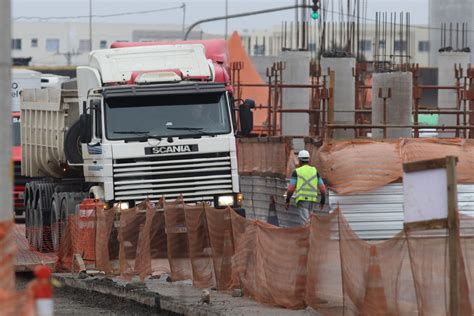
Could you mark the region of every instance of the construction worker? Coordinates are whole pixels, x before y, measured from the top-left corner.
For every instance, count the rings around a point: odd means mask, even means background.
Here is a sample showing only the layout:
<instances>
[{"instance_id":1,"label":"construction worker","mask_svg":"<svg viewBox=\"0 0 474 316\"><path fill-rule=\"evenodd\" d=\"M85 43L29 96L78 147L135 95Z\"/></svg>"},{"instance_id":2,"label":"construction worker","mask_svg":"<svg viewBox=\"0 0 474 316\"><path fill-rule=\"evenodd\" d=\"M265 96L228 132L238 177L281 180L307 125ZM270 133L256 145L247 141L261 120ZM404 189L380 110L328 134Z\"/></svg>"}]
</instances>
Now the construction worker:
<instances>
[{"instance_id":1,"label":"construction worker","mask_svg":"<svg viewBox=\"0 0 474 316\"><path fill-rule=\"evenodd\" d=\"M326 187L316 168L309 164L310 158L309 152L305 150L302 150L298 153L299 167L295 169L288 185L286 201L286 207L288 208L292 199L299 212L300 222L302 225L308 222L310 213L313 211L318 197L318 186L321 193L320 206L320 210L322 211L325 203Z\"/></svg>"}]
</instances>

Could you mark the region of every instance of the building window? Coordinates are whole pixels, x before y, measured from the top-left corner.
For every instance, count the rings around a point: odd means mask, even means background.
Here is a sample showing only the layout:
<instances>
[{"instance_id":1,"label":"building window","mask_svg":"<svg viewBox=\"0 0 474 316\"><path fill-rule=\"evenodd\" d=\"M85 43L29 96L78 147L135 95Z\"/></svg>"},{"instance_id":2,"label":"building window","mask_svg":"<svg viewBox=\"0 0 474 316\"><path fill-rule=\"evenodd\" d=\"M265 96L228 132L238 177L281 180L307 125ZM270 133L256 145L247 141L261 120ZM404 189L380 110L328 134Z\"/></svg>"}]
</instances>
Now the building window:
<instances>
[{"instance_id":1,"label":"building window","mask_svg":"<svg viewBox=\"0 0 474 316\"><path fill-rule=\"evenodd\" d=\"M396 52L402 52L407 50L407 43L406 41L402 41L398 40L394 42L394 47Z\"/></svg>"},{"instance_id":2,"label":"building window","mask_svg":"<svg viewBox=\"0 0 474 316\"><path fill-rule=\"evenodd\" d=\"M79 52L82 53L87 52L91 50L90 41L88 40L80 40L79 43Z\"/></svg>"},{"instance_id":3,"label":"building window","mask_svg":"<svg viewBox=\"0 0 474 316\"><path fill-rule=\"evenodd\" d=\"M99 49L106 49L107 47L107 41L105 40L101 40L100 43L99 47L101 48Z\"/></svg>"},{"instance_id":4,"label":"building window","mask_svg":"<svg viewBox=\"0 0 474 316\"><path fill-rule=\"evenodd\" d=\"M429 52L430 48L429 45L429 41L419 41L418 44L418 51L421 52Z\"/></svg>"},{"instance_id":5,"label":"building window","mask_svg":"<svg viewBox=\"0 0 474 316\"><path fill-rule=\"evenodd\" d=\"M58 53L59 51L59 39L46 39L46 50L49 52L53 52Z\"/></svg>"},{"instance_id":6,"label":"building window","mask_svg":"<svg viewBox=\"0 0 474 316\"><path fill-rule=\"evenodd\" d=\"M11 49L14 50L21 50L22 48L22 40L17 38L12 38L11 41Z\"/></svg>"},{"instance_id":7,"label":"building window","mask_svg":"<svg viewBox=\"0 0 474 316\"><path fill-rule=\"evenodd\" d=\"M363 51L369 51L371 50L371 46L372 46L371 40L360 40L359 42L359 46L362 52Z\"/></svg>"},{"instance_id":8,"label":"building window","mask_svg":"<svg viewBox=\"0 0 474 316\"><path fill-rule=\"evenodd\" d=\"M38 39L36 38L32 38L31 41L31 47L38 47Z\"/></svg>"},{"instance_id":9,"label":"building window","mask_svg":"<svg viewBox=\"0 0 474 316\"><path fill-rule=\"evenodd\" d=\"M379 49L385 49L385 42L386 44L385 40L379 40Z\"/></svg>"},{"instance_id":10,"label":"building window","mask_svg":"<svg viewBox=\"0 0 474 316\"><path fill-rule=\"evenodd\" d=\"M253 50L254 56L261 56L265 55L265 45L262 45L256 44L253 46Z\"/></svg>"}]
</instances>

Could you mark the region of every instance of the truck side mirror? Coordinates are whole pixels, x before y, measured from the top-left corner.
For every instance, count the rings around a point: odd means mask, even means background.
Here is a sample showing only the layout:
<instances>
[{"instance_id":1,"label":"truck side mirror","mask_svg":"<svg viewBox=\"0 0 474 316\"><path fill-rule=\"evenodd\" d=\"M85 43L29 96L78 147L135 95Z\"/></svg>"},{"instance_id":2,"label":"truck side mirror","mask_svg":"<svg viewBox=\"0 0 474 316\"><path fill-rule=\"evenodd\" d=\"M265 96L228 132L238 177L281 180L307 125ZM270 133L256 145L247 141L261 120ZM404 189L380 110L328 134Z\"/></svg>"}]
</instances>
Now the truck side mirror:
<instances>
[{"instance_id":1,"label":"truck side mirror","mask_svg":"<svg viewBox=\"0 0 474 316\"><path fill-rule=\"evenodd\" d=\"M252 131L253 127L253 115L252 108L255 108L255 104L254 100L250 99L245 99L243 103L243 104L240 105L239 110L240 123L241 131L241 135L245 137L250 135Z\"/></svg>"},{"instance_id":2,"label":"truck side mirror","mask_svg":"<svg viewBox=\"0 0 474 316\"><path fill-rule=\"evenodd\" d=\"M89 114L85 114L85 113L80 115L80 128L81 126L80 133L80 141L85 144L90 143L92 139L92 122L91 115Z\"/></svg>"}]
</instances>

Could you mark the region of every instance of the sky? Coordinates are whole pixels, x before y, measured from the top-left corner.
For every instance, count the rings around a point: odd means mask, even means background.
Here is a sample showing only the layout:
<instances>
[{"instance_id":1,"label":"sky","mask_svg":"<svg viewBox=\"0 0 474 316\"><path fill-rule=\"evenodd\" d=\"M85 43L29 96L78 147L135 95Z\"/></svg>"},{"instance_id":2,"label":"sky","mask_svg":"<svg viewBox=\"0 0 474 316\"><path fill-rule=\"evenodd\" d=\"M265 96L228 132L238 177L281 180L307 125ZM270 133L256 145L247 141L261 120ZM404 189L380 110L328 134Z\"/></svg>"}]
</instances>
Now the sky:
<instances>
[{"instance_id":1,"label":"sky","mask_svg":"<svg viewBox=\"0 0 474 316\"><path fill-rule=\"evenodd\" d=\"M94 18L94 22L112 23L177 24L181 25L183 20L183 10L178 7L185 3L186 7L185 23L188 25L201 19L225 15L225 0L96 0L92 0L92 10L94 15L99 15L174 8L166 11L102 18ZM50 17L89 16L89 0L12 0L12 18L27 17ZM368 0L368 17L374 19L376 11L401 12L411 12L411 24L428 24L428 0ZM236 30L241 32L245 30L250 32L255 29L270 29L275 25L280 25L281 21L293 21L295 15L294 10L290 10L268 14L228 20L229 32ZM229 14L287 6L295 4L295 0L228 0L228 6ZM201 28L207 33L219 34L224 32L224 22L213 22L201 24ZM88 18L70 19L70 20L88 22ZM335 5L346 0L333 0ZM64 20L51 20L55 21L66 21Z\"/></svg>"}]
</instances>

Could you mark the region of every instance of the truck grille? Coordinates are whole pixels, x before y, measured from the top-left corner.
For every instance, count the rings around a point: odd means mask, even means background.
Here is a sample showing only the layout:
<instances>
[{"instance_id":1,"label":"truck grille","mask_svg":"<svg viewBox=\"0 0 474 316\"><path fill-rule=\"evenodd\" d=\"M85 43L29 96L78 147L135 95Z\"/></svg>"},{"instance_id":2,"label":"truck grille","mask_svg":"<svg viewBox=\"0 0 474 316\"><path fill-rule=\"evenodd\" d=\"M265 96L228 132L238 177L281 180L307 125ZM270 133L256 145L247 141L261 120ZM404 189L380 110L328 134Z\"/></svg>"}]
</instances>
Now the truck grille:
<instances>
[{"instance_id":1,"label":"truck grille","mask_svg":"<svg viewBox=\"0 0 474 316\"><path fill-rule=\"evenodd\" d=\"M182 193L186 202L212 201L214 195L232 193L232 184L231 163L229 153L214 153L210 154L178 155L173 156L132 159L116 159L113 166L115 201L128 201L133 200L138 202L148 198L153 201L158 201L163 195L168 200L176 199Z\"/></svg>"}]
</instances>

